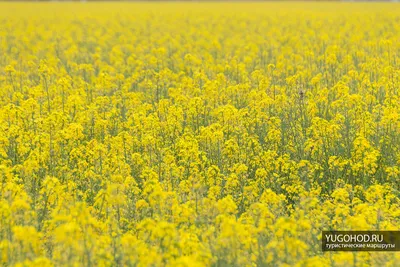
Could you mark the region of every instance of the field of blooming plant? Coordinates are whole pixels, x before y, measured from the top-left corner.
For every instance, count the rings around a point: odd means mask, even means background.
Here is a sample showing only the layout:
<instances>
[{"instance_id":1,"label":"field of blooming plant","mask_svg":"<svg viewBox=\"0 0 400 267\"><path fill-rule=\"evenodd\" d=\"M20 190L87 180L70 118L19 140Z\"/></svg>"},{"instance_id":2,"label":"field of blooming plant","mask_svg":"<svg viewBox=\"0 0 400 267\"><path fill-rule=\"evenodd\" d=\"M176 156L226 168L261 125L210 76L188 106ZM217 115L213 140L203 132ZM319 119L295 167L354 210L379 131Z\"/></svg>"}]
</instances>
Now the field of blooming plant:
<instances>
[{"instance_id":1,"label":"field of blooming plant","mask_svg":"<svg viewBox=\"0 0 400 267\"><path fill-rule=\"evenodd\" d=\"M295 3L131 3L56 4L0 3L0 266L350 266L398 266L400 253L322 253L320 243L322 230L397 230L400 226L400 41L400 6L393 4Z\"/></svg>"}]
</instances>

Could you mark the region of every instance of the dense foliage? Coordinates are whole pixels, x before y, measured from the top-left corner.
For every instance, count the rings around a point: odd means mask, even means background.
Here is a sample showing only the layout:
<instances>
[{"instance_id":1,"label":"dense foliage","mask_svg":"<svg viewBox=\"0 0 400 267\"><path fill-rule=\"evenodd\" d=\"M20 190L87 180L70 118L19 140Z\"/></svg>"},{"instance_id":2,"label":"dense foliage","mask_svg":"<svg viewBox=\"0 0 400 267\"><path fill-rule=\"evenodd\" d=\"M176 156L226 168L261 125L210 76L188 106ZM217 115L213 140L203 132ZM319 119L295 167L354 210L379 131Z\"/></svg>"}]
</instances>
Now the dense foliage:
<instances>
[{"instance_id":1,"label":"dense foliage","mask_svg":"<svg viewBox=\"0 0 400 267\"><path fill-rule=\"evenodd\" d=\"M0 227L0 261L3 265L70 266L277 266L291 265L308 266L395 266L400 259L400 253L321 253L321 230L349 230L398 229L400 221L399 169L400 157L400 89L399 51L400 7L390 4L266 4L200 3L184 4L127 4L11 4L1 3L0 8Z\"/></svg>"}]
</instances>

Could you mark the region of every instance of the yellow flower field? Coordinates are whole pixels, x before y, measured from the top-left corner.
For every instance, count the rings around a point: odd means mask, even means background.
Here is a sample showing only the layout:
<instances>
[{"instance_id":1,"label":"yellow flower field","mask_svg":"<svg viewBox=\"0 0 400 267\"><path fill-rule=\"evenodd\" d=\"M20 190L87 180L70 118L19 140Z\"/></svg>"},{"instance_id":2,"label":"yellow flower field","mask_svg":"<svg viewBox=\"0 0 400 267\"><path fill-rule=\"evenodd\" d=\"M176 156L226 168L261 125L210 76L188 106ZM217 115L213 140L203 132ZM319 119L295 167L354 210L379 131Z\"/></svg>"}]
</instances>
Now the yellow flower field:
<instances>
[{"instance_id":1,"label":"yellow flower field","mask_svg":"<svg viewBox=\"0 0 400 267\"><path fill-rule=\"evenodd\" d=\"M321 252L321 230L398 230L400 226L400 6L395 4L314 3L0 3L0 266L358 266L399 266L400 254L383 252Z\"/></svg>"}]
</instances>

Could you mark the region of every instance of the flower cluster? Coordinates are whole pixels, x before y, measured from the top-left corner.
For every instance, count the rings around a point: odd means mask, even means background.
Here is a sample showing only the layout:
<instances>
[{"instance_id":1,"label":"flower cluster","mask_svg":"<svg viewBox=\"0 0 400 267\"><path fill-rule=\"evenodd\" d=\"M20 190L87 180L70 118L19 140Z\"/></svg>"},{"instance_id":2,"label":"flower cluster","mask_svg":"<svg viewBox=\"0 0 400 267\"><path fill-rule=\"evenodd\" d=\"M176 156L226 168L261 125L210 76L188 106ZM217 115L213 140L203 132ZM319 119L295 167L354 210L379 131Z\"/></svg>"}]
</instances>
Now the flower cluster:
<instances>
[{"instance_id":1,"label":"flower cluster","mask_svg":"<svg viewBox=\"0 0 400 267\"><path fill-rule=\"evenodd\" d=\"M400 225L400 81L399 55L400 8L395 4L295 4L262 3L242 4L204 3L134 4L130 3L50 4L23 4L1 3L0 8L0 175L0 264L6 266L334 266L398 265L400 255L387 253L321 253L321 230L397 230Z\"/></svg>"}]
</instances>

